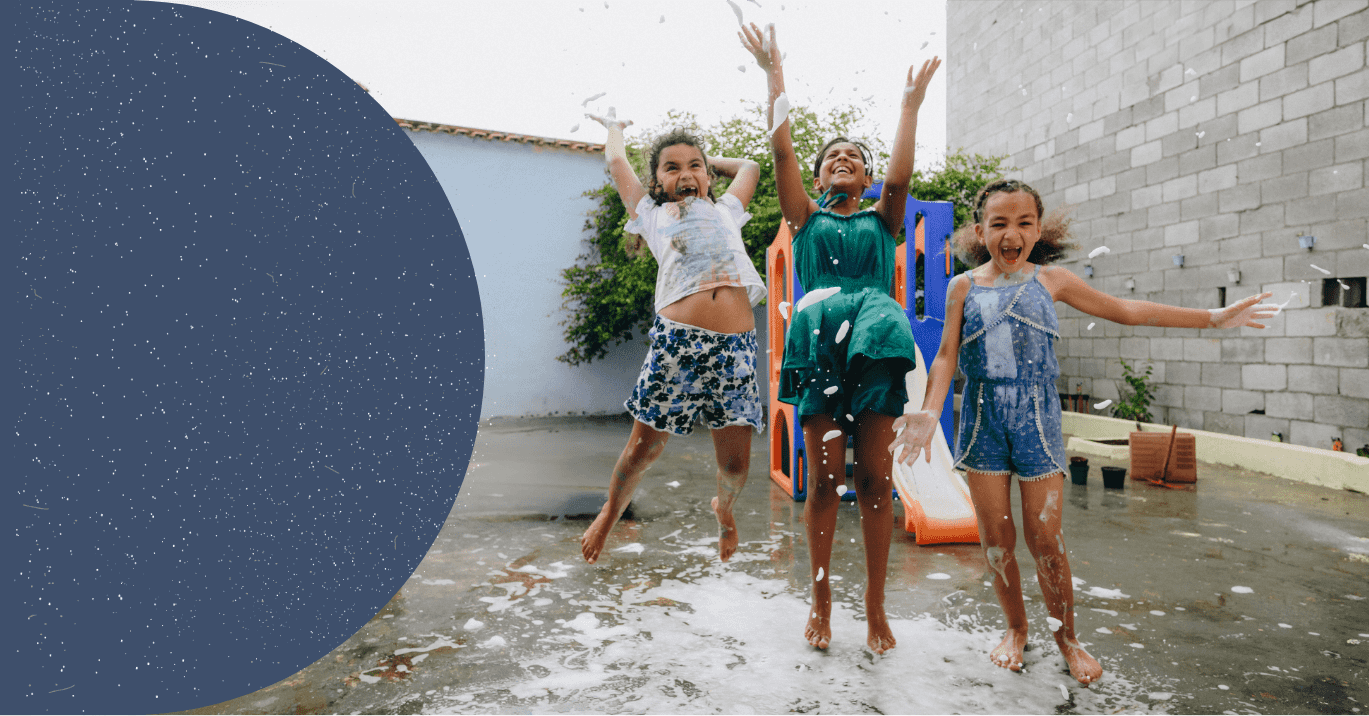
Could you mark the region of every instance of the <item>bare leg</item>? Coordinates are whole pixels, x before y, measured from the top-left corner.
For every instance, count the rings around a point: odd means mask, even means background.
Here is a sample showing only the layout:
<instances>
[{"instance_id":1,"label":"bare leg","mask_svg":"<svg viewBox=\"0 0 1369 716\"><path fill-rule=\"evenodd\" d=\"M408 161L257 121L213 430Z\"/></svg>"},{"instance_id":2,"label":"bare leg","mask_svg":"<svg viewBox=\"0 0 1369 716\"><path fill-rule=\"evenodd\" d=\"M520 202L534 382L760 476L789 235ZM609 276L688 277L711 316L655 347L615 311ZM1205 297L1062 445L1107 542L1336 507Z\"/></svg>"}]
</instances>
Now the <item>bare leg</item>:
<instances>
[{"instance_id":1,"label":"bare leg","mask_svg":"<svg viewBox=\"0 0 1369 716\"><path fill-rule=\"evenodd\" d=\"M1016 529L1011 518L1010 476L968 471L968 482L973 500L981 538L989 568L993 573L993 586L1008 623L1004 639L991 653L991 661L1001 667L1016 671L1021 671L1024 650L1027 641L1028 625L1023 602L1019 568L1015 558Z\"/></svg>"},{"instance_id":2,"label":"bare leg","mask_svg":"<svg viewBox=\"0 0 1369 716\"><path fill-rule=\"evenodd\" d=\"M1074 624L1072 577L1062 536L1061 519L1063 472L1040 480L1019 483L1023 505L1024 536L1037 565L1037 578L1047 605L1054 637L1074 677L1085 686L1100 679L1103 672L1099 663L1081 647L1077 639Z\"/></svg>"},{"instance_id":3,"label":"bare leg","mask_svg":"<svg viewBox=\"0 0 1369 716\"><path fill-rule=\"evenodd\" d=\"M829 415L811 415L803 418L802 423L808 463L807 493L804 511L812 575L812 603L805 631L805 637L810 645L826 650L831 640L830 614L831 609L830 562L840 498L836 491L836 486L845 482L845 453L846 435ZM823 437L834 429L840 434L824 442Z\"/></svg>"},{"instance_id":4,"label":"bare leg","mask_svg":"<svg viewBox=\"0 0 1369 716\"><path fill-rule=\"evenodd\" d=\"M588 563L596 562L613 527L630 502L644 472L662 453L670 434L652 428L636 420L628 442L614 468L610 483L607 499L600 513L581 537L582 554Z\"/></svg>"},{"instance_id":5,"label":"bare leg","mask_svg":"<svg viewBox=\"0 0 1369 716\"><path fill-rule=\"evenodd\" d=\"M866 410L857 418L854 475L866 558L867 584L865 603L867 622L867 644L873 652L880 655L895 647L896 641L889 626L884 607L888 557L893 527L892 478L893 458L887 448L894 440L893 417Z\"/></svg>"},{"instance_id":6,"label":"bare leg","mask_svg":"<svg viewBox=\"0 0 1369 716\"><path fill-rule=\"evenodd\" d=\"M750 451L753 428L747 424L712 430L712 434L718 466L717 479L717 495L711 503L719 524L719 554L721 561L728 562L737 549L739 538L732 511L733 504L746 482L748 476Z\"/></svg>"}]
</instances>

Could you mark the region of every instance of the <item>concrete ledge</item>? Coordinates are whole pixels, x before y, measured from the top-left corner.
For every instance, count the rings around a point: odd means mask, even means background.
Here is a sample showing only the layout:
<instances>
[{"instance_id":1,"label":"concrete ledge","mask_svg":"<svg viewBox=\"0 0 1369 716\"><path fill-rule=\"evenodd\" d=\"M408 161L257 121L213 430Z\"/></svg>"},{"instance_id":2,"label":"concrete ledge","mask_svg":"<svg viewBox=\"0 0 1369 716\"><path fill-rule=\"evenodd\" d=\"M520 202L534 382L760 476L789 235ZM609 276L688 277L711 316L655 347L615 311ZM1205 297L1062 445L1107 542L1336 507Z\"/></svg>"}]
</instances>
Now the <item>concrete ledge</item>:
<instances>
[{"instance_id":1,"label":"concrete ledge","mask_svg":"<svg viewBox=\"0 0 1369 716\"><path fill-rule=\"evenodd\" d=\"M1195 435L1197 456L1200 461L1245 469L1312 484L1369 493L1369 459L1349 453L1191 429L1179 428L1183 432ZM1074 412L1063 412L1063 431L1072 436L1069 449L1110 457L1092 449L1110 450L1114 447L1091 442L1092 440L1125 438L1136 429L1136 422ZM1169 432L1170 426L1146 423L1141 428L1147 432Z\"/></svg>"}]
</instances>

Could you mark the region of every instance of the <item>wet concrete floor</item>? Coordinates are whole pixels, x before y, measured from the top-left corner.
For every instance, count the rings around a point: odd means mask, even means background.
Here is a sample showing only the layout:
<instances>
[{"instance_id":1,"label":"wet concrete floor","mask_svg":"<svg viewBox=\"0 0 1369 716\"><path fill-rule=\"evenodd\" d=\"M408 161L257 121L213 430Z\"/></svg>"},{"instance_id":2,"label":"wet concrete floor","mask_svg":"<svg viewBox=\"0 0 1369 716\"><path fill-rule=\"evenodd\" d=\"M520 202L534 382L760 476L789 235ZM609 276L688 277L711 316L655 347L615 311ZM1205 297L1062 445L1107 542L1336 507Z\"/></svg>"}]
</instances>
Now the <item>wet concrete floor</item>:
<instances>
[{"instance_id":1,"label":"wet concrete floor","mask_svg":"<svg viewBox=\"0 0 1369 716\"><path fill-rule=\"evenodd\" d=\"M827 653L811 649L802 638L809 578L801 503L794 502L767 478L764 435L753 442L751 478L735 509L743 545L726 566L716 557L716 523L707 507L714 490L714 453L706 430L671 440L662 458L646 474L629 517L618 524L598 565L583 563L577 540L601 504L610 470L631 428L627 418L541 418L482 423L470 470L446 525L416 573L379 615L333 652L289 678L252 694L191 713L876 713L1365 713L1369 689L1369 497L1204 463L1195 490L1171 490L1130 481L1123 490L1104 489L1098 467L1112 463L1095 457L1087 486L1066 485L1063 523L1074 575L1079 636L1107 670L1102 681L1085 690L1070 678L1049 633L1030 555L1018 545L1032 633L1023 674L1008 673L987 661L1003 624L979 545L918 546L897 524L890 562L886 604L899 647L881 658L864 649L862 550L855 504L843 504L832 562L834 638Z\"/></svg>"}]
</instances>

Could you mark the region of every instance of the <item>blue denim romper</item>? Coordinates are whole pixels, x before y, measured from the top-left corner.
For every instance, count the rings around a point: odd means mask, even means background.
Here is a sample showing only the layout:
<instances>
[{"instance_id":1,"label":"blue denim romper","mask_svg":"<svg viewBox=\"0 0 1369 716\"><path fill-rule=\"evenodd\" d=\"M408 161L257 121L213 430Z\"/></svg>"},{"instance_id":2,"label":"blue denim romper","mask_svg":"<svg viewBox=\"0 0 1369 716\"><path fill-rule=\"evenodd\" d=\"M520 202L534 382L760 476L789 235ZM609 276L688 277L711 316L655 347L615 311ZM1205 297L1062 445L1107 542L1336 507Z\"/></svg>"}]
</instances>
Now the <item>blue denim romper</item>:
<instances>
[{"instance_id":1,"label":"blue denim romper","mask_svg":"<svg viewBox=\"0 0 1369 716\"><path fill-rule=\"evenodd\" d=\"M983 287L972 282L965 300L958 364L968 377L963 396L957 443L957 467L998 475L1015 473L1026 482L1065 471L1061 408L1055 383L1060 373L1052 340L1059 337L1059 325L1051 293L1038 281L1039 266L1030 281L1017 286Z\"/></svg>"}]
</instances>

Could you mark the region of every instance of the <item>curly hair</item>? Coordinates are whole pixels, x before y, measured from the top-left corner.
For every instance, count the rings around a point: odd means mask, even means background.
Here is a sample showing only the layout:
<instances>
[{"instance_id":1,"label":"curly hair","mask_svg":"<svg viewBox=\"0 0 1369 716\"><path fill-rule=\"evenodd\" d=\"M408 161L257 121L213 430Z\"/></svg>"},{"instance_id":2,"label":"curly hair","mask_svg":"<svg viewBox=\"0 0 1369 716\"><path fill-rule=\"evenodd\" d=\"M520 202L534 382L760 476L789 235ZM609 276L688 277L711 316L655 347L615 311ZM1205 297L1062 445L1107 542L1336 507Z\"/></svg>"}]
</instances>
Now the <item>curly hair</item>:
<instances>
[{"instance_id":1,"label":"curly hair","mask_svg":"<svg viewBox=\"0 0 1369 716\"><path fill-rule=\"evenodd\" d=\"M647 152L648 175L644 183L650 197L658 204L671 202L657 182L656 177L660 155L666 147L684 145L696 148L702 157L710 180L707 190L707 196L711 201L715 199L713 183L717 175L708 161L702 142L698 137L686 130L677 128L655 139L651 144Z\"/></svg>"},{"instance_id":2,"label":"curly hair","mask_svg":"<svg viewBox=\"0 0 1369 716\"><path fill-rule=\"evenodd\" d=\"M820 173L821 165L828 150L833 146L840 143L850 143L854 145L860 150L865 168L866 176L873 176L874 171L872 155L868 147L862 142L842 136L836 136L823 145L817 154L814 162L813 177L817 178Z\"/></svg>"},{"instance_id":3,"label":"curly hair","mask_svg":"<svg viewBox=\"0 0 1369 716\"><path fill-rule=\"evenodd\" d=\"M1020 191L1030 194L1035 202L1038 218L1041 222L1040 236L1027 260L1038 265L1050 264L1060 259L1069 251L1078 248L1070 232L1072 206L1057 209L1043 219L1044 205L1038 192L1023 181L1012 179L1001 179L988 183L976 196L973 216L975 222L962 227L953 237L955 252L965 263L976 266L989 262L991 258L986 246L980 242L973 228L984 219L983 213L988 197L995 193L1011 193Z\"/></svg>"}]
</instances>

